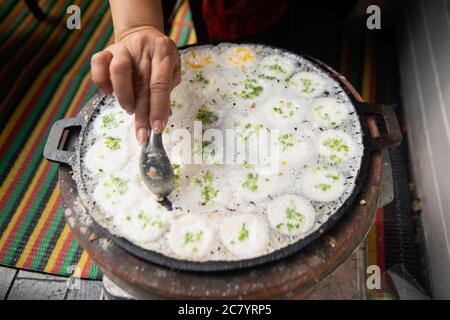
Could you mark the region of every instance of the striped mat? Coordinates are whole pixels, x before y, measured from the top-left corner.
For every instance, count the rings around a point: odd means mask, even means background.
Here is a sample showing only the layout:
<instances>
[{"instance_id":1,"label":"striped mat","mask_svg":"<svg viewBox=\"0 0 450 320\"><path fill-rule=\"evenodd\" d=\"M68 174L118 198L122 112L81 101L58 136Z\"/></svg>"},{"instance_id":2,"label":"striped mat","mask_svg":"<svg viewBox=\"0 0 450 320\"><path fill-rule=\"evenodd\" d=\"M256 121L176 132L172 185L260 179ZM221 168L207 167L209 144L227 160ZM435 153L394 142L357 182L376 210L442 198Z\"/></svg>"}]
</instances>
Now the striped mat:
<instances>
[{"instance_id":1,"label":"striped mat","mask_svg":"<svg viewBox=\"0 0 450 320\"><path fill-rule=\"evenodd\" d=\"M65 222L57 182L58 166L43 159L42 152L51 124L57 119L75 116L80 109L96 91L90 80L90 56L112 42L112 23L107 1L76 0L72 1L40 0L39 5L49 16L46 22L40 22L30 13L23 1L3 0L0 5L0 113L0 265L62 275L75 275L83 278L98 279L101 275L99 269L73 238ZM180 45L196 41L187 4L183 4L175 18L171 36ZM79 5L82 14L81 29L72 31L66 28L66 7L72 4Z\"/></svg>"},{"instance_id":2,"label":"striped mat","mask_svg":"<svg viewBox=\"0 0 450 320\"><path fill-rule=\"evenodd\" d=\"M96 91L90 80L89 67L90 56L112 42L112 23L107 1L76 0L72 1L40 0L39 4L50 18L44 23L34 18L22 1L4 0L0 4L0 95L0 265L61 275L72 275L84 278L97 279L101 277L100 270L73 238L64 220L61 200L57 186L57 166L43 159L42 152L51 125L55 120L74 116ZM375 74L370 37L344 39L340 72L348 78L367 100L373 100L375 96ZM179 8L174 20L170 36L178 45L196 43L196 37L187 0ZM377 240L380 233L380 227L377 223L369 236L369 261L380 264L383 257L382 245ZM82 30L68 30L65 24L67 16L66 7L72 4L79 5L82 13ZM382 211L377 214L377 222L382 218Z\"/></svg>"}]
</instances>

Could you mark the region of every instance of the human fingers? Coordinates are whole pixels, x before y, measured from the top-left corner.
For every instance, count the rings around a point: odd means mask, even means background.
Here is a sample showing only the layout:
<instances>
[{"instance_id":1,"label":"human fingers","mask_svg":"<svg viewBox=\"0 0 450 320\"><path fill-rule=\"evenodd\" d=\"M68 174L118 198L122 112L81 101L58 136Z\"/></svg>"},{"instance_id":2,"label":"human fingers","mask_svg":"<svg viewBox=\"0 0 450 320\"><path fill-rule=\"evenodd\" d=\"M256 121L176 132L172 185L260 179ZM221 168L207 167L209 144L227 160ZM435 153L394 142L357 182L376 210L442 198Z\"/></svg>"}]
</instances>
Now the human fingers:
<instances>
[{"instance_id":1,"label":"human fingers","mask_svg":"<svg viewBox=\"0 0 450 320\"><path fill-rule=\"evenodd\" d=\"M91 61L91 76L92 80L96 85L101 92L106 95L111 95L113 91L112 84L110 78L109 66L113 56L111 52L107 49L97 53L92 56Z\"/></svg>"},{"instance_id":2,"label":"human fingers","mask_svg":"<svg viewBox=\"0 0 450 320\"><path fill-rule=\"evenodd\" d=\"M134 113L135 105L135 100L133 84L133 60L131 55L125 47L121 46L114 46L111 50L113 57L109 66L110 77L114 92L120 104L125 110L126 112L130 114Z\"/></svg>"}]
</instances>

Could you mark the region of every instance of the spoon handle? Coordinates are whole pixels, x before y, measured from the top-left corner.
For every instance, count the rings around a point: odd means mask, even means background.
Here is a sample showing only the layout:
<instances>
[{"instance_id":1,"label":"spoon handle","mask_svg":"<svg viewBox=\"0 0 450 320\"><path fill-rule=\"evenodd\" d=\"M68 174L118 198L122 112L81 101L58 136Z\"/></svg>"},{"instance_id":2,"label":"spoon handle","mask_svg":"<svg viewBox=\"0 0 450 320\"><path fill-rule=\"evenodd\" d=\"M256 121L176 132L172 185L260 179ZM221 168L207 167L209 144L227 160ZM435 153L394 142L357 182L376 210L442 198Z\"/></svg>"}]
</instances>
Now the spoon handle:
<instances>
[{"instance_id":1,"label":"spoon handle","mask_svg":"<svg viewBox=\"0 0 450 320\"><path fill-rule=\"evenodd\" d=\"M149 145L156 149L163 149L162 135L161 133L157 133L153 130L151 130L150 134Z\"/></svg>"}]
</instances>

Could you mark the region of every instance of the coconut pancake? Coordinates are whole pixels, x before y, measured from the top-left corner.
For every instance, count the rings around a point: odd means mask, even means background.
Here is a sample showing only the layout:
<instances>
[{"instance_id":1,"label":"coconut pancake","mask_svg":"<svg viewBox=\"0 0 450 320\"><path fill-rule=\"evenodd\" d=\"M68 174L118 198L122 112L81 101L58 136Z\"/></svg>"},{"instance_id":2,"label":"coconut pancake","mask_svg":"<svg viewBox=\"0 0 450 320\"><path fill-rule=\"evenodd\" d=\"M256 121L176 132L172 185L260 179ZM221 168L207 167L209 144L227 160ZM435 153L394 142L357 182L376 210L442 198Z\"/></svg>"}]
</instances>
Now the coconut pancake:
<instances>
[{"instance_id":1,"label":"coconut pancake","mask_svg":"<svg viewBox=\"0 0 450 320\"><path fill-rule=\"evenodd\" d=\"M81 151L83 178L92 202L113 225L112 232L143 248L157 252L172 258L193 261L231 261L256 257L271 253L301 240L320 228L342 205L353 191L364 151L359 118L348 96L337 82L308 60L277 49L256 45L240 45L224 43L216 46L208 45L185 49L180 52L182 65L182 83L172 91L170 105L173 113L163 134L163 141L174 169L175 189L169 197L173 205L173 211L166 210L143 184L139 176L138 163L139 148L134 135L134 118L122 110L114 97L99 109L88 129L89 134ZM266 144L268 154L260 150L260 141Z\"/></svg>"}]
</instances>

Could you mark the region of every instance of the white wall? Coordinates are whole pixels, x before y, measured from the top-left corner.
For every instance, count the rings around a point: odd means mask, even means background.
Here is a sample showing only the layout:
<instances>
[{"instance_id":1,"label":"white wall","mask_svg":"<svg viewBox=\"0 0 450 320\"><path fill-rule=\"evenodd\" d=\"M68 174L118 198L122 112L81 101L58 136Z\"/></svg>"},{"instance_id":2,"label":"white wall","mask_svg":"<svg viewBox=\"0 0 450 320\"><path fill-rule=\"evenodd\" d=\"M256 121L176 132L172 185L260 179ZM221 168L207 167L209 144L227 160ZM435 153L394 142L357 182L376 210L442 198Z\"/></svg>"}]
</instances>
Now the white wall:
<instances>
[{"instance_id":1,"label":"white wall","mask_svg":"<svg viewBox=\"0 0 450 320\"><path fill-rule=\"evenodd\" d=\"M410 150L412 158L414 176L417 186L419 195L423 202L422 218L426 241L427 252L431 269L432 284L435 297L441 299L450 299L450 158L450 0L415 0L405 2L404 11L399 29L399 45L403 103L408 127Z\"/></svg>"}]
</instances>

